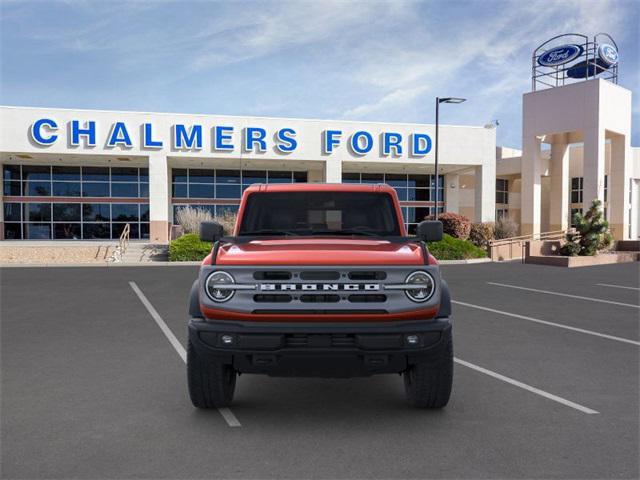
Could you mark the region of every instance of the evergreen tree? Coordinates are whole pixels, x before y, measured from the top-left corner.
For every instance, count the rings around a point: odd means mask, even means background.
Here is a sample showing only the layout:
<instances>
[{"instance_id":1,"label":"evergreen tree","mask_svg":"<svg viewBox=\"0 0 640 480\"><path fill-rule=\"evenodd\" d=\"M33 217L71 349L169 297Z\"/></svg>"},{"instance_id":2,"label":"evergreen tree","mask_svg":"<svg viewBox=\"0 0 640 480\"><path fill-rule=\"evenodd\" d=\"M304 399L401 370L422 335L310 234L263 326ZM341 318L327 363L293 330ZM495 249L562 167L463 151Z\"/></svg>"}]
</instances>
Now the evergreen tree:
<instances>
[{"instance_id":1,"label":"evergreen tree","mask_svg":"<svg viewBox=\"0 0 640 480\"><path fill-rule=\"evenodd\" d=\"M591 256L595 255L600 251L609 247L613 243L613 238L609 231L609 224L604 218L601 201L595 199L586 214L576 213L573 219L576 231L568 233L566 237L567 242L561 249L561 254L571 256L579 255L584 256Z\"/></svg>"}]
</instances>

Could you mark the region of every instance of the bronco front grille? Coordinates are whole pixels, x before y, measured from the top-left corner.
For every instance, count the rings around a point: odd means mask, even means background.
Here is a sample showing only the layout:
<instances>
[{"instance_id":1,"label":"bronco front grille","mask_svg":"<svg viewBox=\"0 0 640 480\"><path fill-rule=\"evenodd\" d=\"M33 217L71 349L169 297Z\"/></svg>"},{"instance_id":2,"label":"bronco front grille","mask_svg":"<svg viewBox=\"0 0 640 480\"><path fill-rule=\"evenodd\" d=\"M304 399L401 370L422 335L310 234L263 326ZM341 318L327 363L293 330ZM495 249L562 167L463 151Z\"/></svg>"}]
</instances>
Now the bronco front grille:
<instances>
[{"instance_id":1,"label":"bronco front grille","mask_svg":"<svg viewBox=\"0 0 640 480\"><path fill-rule=\"evenodd\" d=\"M416 270L431 269L427 266L326 266L294 266L275 265L255 268L250 266L221 266L220 269L227 271L234 278L237 288L229 302L216 306L238 312L280 316L303 315L351 315L384 314L402 312L423 308L432 302L419 305L407 298L405 290L386 287L404 284L409 274ZM209 274L206 270L203 274L203 281Z\"/></svg>"}]
</instances>

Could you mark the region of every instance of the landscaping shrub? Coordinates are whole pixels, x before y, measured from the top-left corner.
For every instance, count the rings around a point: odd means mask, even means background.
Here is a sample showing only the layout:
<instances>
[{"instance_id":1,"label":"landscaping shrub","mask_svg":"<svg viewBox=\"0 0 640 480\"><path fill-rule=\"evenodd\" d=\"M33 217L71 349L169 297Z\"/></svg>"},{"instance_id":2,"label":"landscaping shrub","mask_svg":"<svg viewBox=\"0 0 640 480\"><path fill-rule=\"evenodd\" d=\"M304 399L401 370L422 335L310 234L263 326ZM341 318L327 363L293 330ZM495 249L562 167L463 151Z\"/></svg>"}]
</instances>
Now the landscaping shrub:
<instances>
[{"instance_id":1,"label":"landscaping shrub","mask_svg":"<svg viewBox=\"0 0 640 480\"><path fill-rule=\"evenodd\" d=\"M182 226L184 232L188 234L199 234L199 228L201 223L206 221L210 222L215 220L209 211L200 208L196 208L189 206L178 208L175 217L175 219L178 225Z\"/></svg>"},{"instance_id":2,"label":"landscaping shrub","mask_svg":"<svg viewBox=\"0 0 640 480\"><path fill-rule=\"evenodd\" d=\"M595 199L586 214L576 213L573 218L575 226L575 232L569 232L566 237L567 243L561 247L560 251L561 255L572 256L578 255L585 256L591 256L596 255L599 251L604 250L611 246L613 238L609 231L609 224L604 218L601 202Z\"/></svg>"},{"instance_id":3,"label":"landscaping shrub","mask_svg":"<svg viewBox=\"0 0 640 480\"><path fill-rule=\"evenodd\" d=\"M185 233L190 233L199 234L199 227L202 222L210 222L214 221L222 225L226 235L232 235L236 221L236 214L229 211L224 211L222 215L213 217L209 211L201 208L187 206L178 209L175 216L177 224L180 225Z\"/></svg>"},{"instance_id":4,"label":"landscaping shrub","mask_svg":"<svg viewBox=\"0 0 640 480\"><path fill-rule=\"evenodd\" d=\"M494 236L496 240L500 239L511 238L517 236L518 234L519 225L515 221L508 217L503 216L496 221L494 229Z\"/></svg>"},{"instance_id":5,"label":"landscaping shrub","mask_svg":"<svg viewBox=\"0 0 640 480\"><path fill-rule=\"evenodd\" d=\"M212 243L201 241L198 234L189 233L171 242L169 248L169 261L200 261L210 253L212 248Z\"/></svg>"},{"instance_id":6,"label":"landscaping shrub","mask_svg":"<svg viewBox=\"0 0 640 480\"><path fill-rule=\"evenodd\" d=\"M438 220L442 221L443 227L443 232L453 237L465 240L469 237L471 226L469 219L461 215L451 212L447 212L438 216Z\"/></svg>"},{"instance_id":7,"label":"landscaping shrub","mask_svg":"<svg viewBox=\"0 0 640 480\"><path fill-rule=\"evenodd\" d=\"M444 234L443 239L438 242L430 242L428 245L429 252L435 256L439 260L459 260L466 259L483 258L487 256L486 251L477 247L468 241L455 238L447 234Z\"/></svg>"},{"instance_id":8,"label":"landscaping shrub","mask_svg":"<svg viewBox=\"0 0 640 480\"><path fill-rule=\"evenodd\" d=\"M472 243L478 247L487 249L490 241L494 238L494 234L495 226L494 222L483 222L481 223L473 223L470 230L469 239Z\"/></svg>"}]
</instances>

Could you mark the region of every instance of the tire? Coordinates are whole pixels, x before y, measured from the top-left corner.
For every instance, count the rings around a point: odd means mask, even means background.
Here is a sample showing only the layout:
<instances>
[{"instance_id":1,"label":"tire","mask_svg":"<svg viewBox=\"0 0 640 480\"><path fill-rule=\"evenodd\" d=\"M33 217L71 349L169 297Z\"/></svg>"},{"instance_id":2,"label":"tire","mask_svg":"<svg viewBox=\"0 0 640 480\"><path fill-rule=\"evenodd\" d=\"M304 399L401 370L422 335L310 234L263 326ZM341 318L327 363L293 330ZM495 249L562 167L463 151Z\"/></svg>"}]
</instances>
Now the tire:
<instances>
[{"instance_id":1,"label":"tire","mask_svg":"<svg viewBox=\"0 0 640 480\"><path fill-rule=\"evenodd\" d=\"M447 405L451 394L453 377L453 349L452 338L450 335L447 343L440 357L434 360L415 364L408 368L404 373L404 382L407 399L414 407L433 409L442 408Z\"/></svg>"},{"instance_id":2,"label":"tire","mask_svg":"<svg viewBox=\"0 0 640 480\"><path fill-rule=\"evenodd\" d=\"M199 408L213 408L224 407L230 405L234 394L237 375L231 366L217 361L206 361L198 355L191 341L189 341L187 353L187 367L189 395L193 406Z\"/></svg>"}]
</instances>

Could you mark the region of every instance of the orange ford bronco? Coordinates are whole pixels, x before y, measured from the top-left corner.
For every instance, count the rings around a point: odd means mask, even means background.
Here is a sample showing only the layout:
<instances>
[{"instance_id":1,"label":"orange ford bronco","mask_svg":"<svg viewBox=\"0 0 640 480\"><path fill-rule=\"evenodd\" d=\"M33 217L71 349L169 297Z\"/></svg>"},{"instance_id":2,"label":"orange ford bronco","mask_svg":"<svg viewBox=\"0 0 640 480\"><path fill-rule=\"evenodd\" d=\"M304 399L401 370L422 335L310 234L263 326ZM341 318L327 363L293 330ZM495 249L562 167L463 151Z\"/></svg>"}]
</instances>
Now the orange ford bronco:
<instances>
[{"instance_id":1,"label":"orange ford bronco","mask_svg":"<svg viewBox=\"0 0 640 480\"><path fill-rule=\"evenodd\" d=\"M417 407L440 408L447 404L451 392L453 368L450 295L436 260L428 251L427 243L442 239L442 223L435 221L424 221L417 226L417 237L406 236L400 206L394 189L386 185L320 184L289 184L285 185L253 185L244 191L233 236L226 236L220 224L209 222L201 224L200 238L213 242L212 252L205 258L191 290L187 371L190 397L194 406L202 408L222 407L232 403L237 374L248 373L276 376L351 377L387 373L403 374L407 399Z\"/></svg>"}]
</instances>

